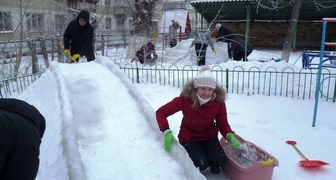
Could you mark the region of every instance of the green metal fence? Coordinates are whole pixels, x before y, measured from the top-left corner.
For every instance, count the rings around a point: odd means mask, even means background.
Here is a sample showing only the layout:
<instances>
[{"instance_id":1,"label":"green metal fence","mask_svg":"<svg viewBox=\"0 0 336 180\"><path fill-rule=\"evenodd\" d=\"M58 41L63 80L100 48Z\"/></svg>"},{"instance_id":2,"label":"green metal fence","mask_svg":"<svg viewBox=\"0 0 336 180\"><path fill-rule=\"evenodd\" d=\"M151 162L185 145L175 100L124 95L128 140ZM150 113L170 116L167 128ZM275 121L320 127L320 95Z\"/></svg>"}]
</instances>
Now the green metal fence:
<instances>
[{"instance_id":1,"label":"green metal fence","mask_svg":"<svg viewBox=\"0 0 336 180\"><path fill-rule=\"evenodd\" d=\"M27 75L11 78L0 80L0 97L3 98L11 96L15 94L18 94L22 92L29 86L34 82L41 76L43 72L39 73L37 73L29 75Z\"/></svg>"},{"instance_id":2,"label":"green metal fence","mask_svg":"<svg viewBox=\"0 0 336 180\"><path fill-rule=\"evenodd\" d=\"M280 70L274 67L269 67L263 70L257 67L252 67L248 69L245 69L241 66L236 66L231 69L225 69L220 66L214 66L212 68L213 74L215 75L217 82L226 87L228 93L252 95L281 96L302 99L311 99L315 98L316 83L317 77L317 73L313 71L303 69L298 72L291 68L285 68ZM172 65L168 67L158 66L134 67L130 64L127 64L122 67L120 66L121 71L134 83L157 83L163 85L170 85L175 87L182 88L183 84L197 76L198 70L191 66L177 67L179 66ZM42 73L36 73L38 74L27 75L15 78L6 79L0 81L0 97L7 97L16 93L20 93L26 89L31 84L40 77ZM336 96L336 74L325 68L322 73L320 94L320 98L329 101L335 102Z\"/></svg>"},{"instance_id":3,"label":"green metal fence","mask_svg":"<svg viewBox=\"0 0 336 180\"><path fill-rule=\"evenodd\" d=\"M248 69L245 69L241 66L236 66L231 69L225 69L220 66L212 66L212 71L216 78L217 82L226 87L228 93L252 95L281 96L302 99L311 99L315 97L317 74L315 71L302 69L298 72L291 68L285 68L280 70L274 67L269 67L263 70L257 67L252 67ZM169 85L182 88L183 84L188 81L197 76L199 70L190 66L178 67L174 65L167 67L167 68L159 66L136 68L129 64L120 68L133 83L142 83L146 82L153 83L157 83L163 85ZM336 78L336 74L327 69L325 69L322 74L321 89L320 98L330 101L331 100L335 102L336 96Z\"/></svg>"}]
</instances>

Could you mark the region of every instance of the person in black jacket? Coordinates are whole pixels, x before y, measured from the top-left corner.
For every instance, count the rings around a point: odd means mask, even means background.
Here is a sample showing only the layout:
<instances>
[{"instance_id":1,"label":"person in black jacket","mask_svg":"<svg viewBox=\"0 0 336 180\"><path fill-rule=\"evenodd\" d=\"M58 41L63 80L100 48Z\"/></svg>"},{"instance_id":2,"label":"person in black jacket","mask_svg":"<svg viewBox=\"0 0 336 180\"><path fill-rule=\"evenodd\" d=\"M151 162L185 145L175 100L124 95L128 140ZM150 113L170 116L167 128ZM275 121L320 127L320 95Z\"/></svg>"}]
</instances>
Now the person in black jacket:
<instances>
[{"instance_id":1,"label":"person in black jacket","mask_svg":"<svg viewBox=\"0 0 336 180\"><path fill-rule=\"evenodd\" d=\"M229 44L231 42L235 40L236 38L229 29L226 28L219 23L217 23L215 27L215 32L216 30L217 34L215 37L217 41L220 41L225 42ZM229 58L230 59L232 59L232 51L230 47L229 46L228 44L227 49Z\"/></svg>"},{"instance_id":2,"label":"person in black jacket","mask_svg":"<svg viewBox=\"0 0 336 180\"><path fill-rule=\"evenodd\" d=\"M248 61L247 57L252 53L253 49L253 45L251 43L247 42L246 45L246 49L245 46L245 41L241 40L236 40L229 43L229 45L232 50L233 56L233 60L240 61L243 59L243 61ZM246 51L246 60L245 57L245 49Z\"/></svg>"},{"instance_id":3,"label":"person in black jacket","mask_svg":"<svg viewBox=\"0 0 336 180\"><path fill-rule=\"evenodd\" d=\"M41 140L45 131L46 125L45 119L41 113L33 106L22 100L11 98L1 98L0 101L0 180L34 180L37 175L39 164L39 157Z\"/></svg>"},{"instance_id":4,"label":"person in black jacket","mask_svg":"<svg viewBox=\"0 0 336 180\"><path fill-rule=\"evenodd\" d=\"M93 46L93 41L94 29L90 23L90 14L87 10L82 10L78 15L76 19L70 22L65 31L64 36L63 34L64 48L64 54L67 55L71 55L71 61L74 62L78 62L79 58L83 56L87 57L87 61L93 61L95 58Z\"/></svg>"}]
</instances>

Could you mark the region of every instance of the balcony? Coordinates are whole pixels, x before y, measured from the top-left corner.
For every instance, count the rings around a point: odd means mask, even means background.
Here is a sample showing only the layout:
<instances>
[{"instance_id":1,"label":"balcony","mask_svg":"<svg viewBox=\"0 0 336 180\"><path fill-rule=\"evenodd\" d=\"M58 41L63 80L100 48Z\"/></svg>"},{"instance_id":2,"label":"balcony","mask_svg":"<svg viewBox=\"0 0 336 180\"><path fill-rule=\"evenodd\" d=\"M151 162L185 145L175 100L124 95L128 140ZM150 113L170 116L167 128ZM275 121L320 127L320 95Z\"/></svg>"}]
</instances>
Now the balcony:
<instances>
[{"instance_id":1,"label":"balcony","mask_svg":"<svg viewBox=\"0 0 336 180\"><path fill-rule=\"evenodd\" d=\"M120 15L124 15L131 14L131 8L127 6L113 6L113 14L117 16Z\"/></svg>"}]
</instances>

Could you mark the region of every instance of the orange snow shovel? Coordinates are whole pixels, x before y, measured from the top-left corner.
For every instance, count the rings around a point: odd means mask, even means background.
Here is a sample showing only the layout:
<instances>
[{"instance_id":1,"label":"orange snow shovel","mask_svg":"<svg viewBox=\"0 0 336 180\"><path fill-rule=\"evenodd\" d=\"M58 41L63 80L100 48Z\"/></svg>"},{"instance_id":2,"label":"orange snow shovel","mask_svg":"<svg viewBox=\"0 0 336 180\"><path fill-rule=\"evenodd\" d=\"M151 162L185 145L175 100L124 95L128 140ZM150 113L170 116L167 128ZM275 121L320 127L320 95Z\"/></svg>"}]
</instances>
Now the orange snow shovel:
<instances>
[{"instance_id":1,"label":"orange snow shovel","mask_svg":"<svg viewBox=\"0 0 336 180\"><path fill-rule=\"evenodd\" d=\"M325 165L329 165L330 164L319 160L310 160L305 156L303 154L295 145L296 145L296 142L294 141L286 141L286 143L292 145L295 149L300 155L304 160L302 160L299 162L301 166L306 167L317 167Z\"/></svg>"}]
</instances>

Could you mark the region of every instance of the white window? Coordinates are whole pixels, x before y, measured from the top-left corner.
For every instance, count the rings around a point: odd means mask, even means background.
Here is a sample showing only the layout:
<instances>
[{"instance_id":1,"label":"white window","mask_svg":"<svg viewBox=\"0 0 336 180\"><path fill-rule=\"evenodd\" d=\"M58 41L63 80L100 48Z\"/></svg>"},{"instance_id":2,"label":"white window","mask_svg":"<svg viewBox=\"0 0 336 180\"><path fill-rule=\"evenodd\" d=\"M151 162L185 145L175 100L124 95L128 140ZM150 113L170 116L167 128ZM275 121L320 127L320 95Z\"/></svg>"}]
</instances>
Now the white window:
<instances>
[{"instance_id":1,"label":"white window","mask_svg":"<svg viewBox=\"0 0 336 180\"><path fill-rule=\"evenodd\" d=\"M12 28L12 23L11 14L8 12L0 12L0 31L10 31L14 30Z\"/></svg>"},{"instance_id":2,"label":"white window","mask_svg":"<svg viewBox=\"0 0 336 180\"><path fill-rule=\"evenodd\" d=\"M43 14L37 14L33 13L35 14L28 14L26 15L27 25L27 30L30 31L43 30L44 22Z\"/></svg>"}]
</instances>

